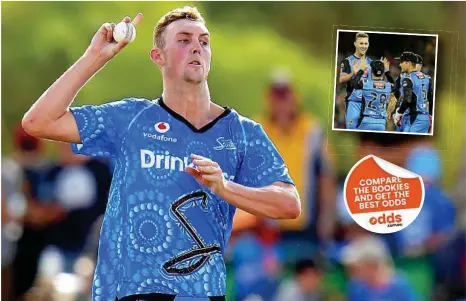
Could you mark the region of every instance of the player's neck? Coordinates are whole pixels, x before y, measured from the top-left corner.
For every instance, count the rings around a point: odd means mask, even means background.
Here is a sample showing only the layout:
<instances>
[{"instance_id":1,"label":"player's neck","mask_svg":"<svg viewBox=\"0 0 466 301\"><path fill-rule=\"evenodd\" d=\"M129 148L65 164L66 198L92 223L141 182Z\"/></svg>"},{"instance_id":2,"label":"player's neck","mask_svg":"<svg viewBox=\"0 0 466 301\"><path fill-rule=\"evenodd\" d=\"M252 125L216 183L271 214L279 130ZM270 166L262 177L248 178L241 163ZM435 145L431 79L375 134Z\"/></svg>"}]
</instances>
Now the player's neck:
<instances>
[{"instance_id":1,"label":"player's neck","mask_svg":"<svg viewBox=\"0 0 466 301\"><path fill-rule=\"evenodd\" d=\"M207 82L197 85L186 83L180 85L170 84L165 81L162 97L166 106L184 118L194 126L200 128L207 124L221 113L222 108L212 103L210 99L210 94Z\"/></svg>"},{"instance_id":2,"label":"player's neck","mask_svg":"<svg viewBox=\"0 0 466 301\"><path fill-rule=\"evenodd\" d=\"M363 54L361 54L357 52L356 52L353 54L356 58L361 59L365 58L365 55Z\"/></svg>"}]
</instances>

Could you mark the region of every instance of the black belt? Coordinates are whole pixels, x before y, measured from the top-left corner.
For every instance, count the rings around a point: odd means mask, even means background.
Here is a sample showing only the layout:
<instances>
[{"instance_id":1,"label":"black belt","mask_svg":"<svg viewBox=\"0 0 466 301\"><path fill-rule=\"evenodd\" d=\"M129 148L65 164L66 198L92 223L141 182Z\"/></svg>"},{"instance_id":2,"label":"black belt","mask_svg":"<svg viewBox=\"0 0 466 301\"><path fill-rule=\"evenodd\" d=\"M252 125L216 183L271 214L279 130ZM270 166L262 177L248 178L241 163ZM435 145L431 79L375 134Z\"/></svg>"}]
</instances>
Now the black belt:
<instances>
[{"instance_id":1,"label":"black belt","mask_svg":"<svg viewBox=\"0 0 466 301\"><path fill-rule=\"evenodd\" d=\"M176 295L164 294L156 293L152 293L150 294L139 294L127 296L120 299L117 298L116 301L174 301L176 297ZM226 301L226 300L225 296L216 296L212 297L208 297L210 301ZM193 297L194 300L197 297Z\"/></svg>"}]
</instances>

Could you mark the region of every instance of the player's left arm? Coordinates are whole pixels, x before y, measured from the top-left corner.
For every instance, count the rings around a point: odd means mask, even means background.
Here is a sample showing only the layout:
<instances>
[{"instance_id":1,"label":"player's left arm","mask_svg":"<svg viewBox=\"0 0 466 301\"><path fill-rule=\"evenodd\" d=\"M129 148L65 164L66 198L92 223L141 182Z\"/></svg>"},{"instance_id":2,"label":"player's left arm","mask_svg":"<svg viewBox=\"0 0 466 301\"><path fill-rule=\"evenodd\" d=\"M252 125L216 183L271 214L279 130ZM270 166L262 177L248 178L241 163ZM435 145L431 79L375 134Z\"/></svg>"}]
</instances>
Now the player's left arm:
<instances>
[{"instance_id":1,"label":"player's left arm","mask_svg":"<svg viewBox=\"0 0 466 301\"><path fill-rule=\"evenodd\" d=\"M403 114L411 105L413 101L413 83L411 79L409 78L404 78L402 82L403 92L403 99L399 109L398 108L398 113Z\"/></svg>"},{"instance_id":2,"label":"player's left arm","mask_svg":"<svg viewBox=\"0 0 466 301\"><path fill-rule=\"evenodd\" d=\"M411 79L409 78L404 78L401 83L401 84L403 88L403 95L400 106L398 108L395 113L393 117L393 122L398 123L399 122L402 116L408 108L412 106L413 98L413 83Z\"/></svg>"},{"instance_id":3,"label":"player's left arm","mask_svg":"<svg viewBox=\"0 0 466 301\"><path fill-rule=\"evenodd\" d=\"M223 189L218 192L218 195L236 207L257 216L276 219L294 219L299 217L301 209L300 200L298 193L294 185L279 181L275 182L271 185L260 188L252 188L223 179L224 183Z\"/></svg>"},{"instance_id":4,"label":"player's left arm","mask_svg":"<svg viewBox=\"0 0 466 301\"><path fill-rule=\"evenodd\" d=\"M258 216L277 219L293 219L299 217L300 213L300 199L297 190L293 184L277 181L270 185L264 187L256 188L249 187L224 179L223 172L218 163L213 161L208 158L194 154L192 156L194 164L196 168L187 166L186 171L193 176L202 185L211 189L211 191L236 207L249 213Z\"/></svg>"},{"instance_id":5,"label":"player's left arm","mask_svg":"<svg viewBox=\"0 0 466 301\"><path fill-rule=\"evenodd\" d=\"M250 123L244 125L245 141L236 147L241 148L241 159L237 169L234 181L229 181L223 176L223 172L218 163L202 156L192 155L194 167L187 167L186 171L190 174L202 185L206 187L229 203L240 209L257 216L276 219L293 219L299 217L301 210L301 203L300 198L281 156L260 125Z\"/></svg>"}]
</instances>

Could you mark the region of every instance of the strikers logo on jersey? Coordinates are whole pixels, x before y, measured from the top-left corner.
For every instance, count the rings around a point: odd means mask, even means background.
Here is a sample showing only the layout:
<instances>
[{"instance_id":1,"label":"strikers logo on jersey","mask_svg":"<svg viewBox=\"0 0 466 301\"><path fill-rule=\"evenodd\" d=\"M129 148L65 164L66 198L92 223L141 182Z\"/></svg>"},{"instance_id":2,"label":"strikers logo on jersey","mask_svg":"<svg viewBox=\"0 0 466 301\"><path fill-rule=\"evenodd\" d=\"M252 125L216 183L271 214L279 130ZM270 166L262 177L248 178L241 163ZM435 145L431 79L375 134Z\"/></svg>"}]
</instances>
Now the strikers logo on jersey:
<instances>
[{"instance_id":1,"label":"strikers logo on jersey","mask_svg":"<svg viewBox=\"0 0 466 301\"><path fill-rule=\"evenodd\" d=\"M376 81L374 82L373 83L373 87L376 89L385 89L385 84L384 82Z\"/></svg>"},{"instance_id":2,"label":"strikers logo on jersey","mask_svg":"<svg viewBox=\"0 0 466 301\"><path fill-rule=\"evenodd\" d=\"M420 79L424 79L425 77L424 73L423 73L419 71L419 72L416 73L416 76Z\"/></svg>"},{"instance_id":3,"label":"strikers logo on jersey","mask_svg":"<svg viewBox=\"0 0 466 301\"><path fill-rule=\"evenodd\" d=\"M160 122L154 125L156 131L163 134L164 133L165 133L170 129L170 125L168 123L164 122Z\"/></svg>"}]
</instances>

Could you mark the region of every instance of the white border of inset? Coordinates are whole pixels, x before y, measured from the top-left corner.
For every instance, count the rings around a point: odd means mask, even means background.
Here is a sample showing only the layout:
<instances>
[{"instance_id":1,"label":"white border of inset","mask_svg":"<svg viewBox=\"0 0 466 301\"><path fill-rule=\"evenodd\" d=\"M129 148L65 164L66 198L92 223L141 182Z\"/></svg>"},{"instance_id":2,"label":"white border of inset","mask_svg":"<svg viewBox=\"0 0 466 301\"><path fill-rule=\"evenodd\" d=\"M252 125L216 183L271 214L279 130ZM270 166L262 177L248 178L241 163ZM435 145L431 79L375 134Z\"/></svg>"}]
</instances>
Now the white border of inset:
<instances>
[{"instance_id":1,"label":"white border of inset","mask_svg":"<svg viewBox=\"0 0 466 301\"><path fill-rule=\"evenodd\" d=\"M337 29L335 51L335 72L333 88L333 95L332 118L331 120L332 124L332 130L336 131L351 132L361 132L380 133L409 135L422 136L433 136L435 127L435 108L436 86L437 73L438 67L437 68L438 46L438 34L420 34L414 33L392 32L377 31L355 30ZM422 36L436 37L435 61L434 73L433 92L432 109L433 107L432 116L432 133L419 133L388 131L372 131L368 130L348 129L335 128L335 117L336 99L337 93L336 89L337 83L336 83L338 76L338 59L339 37L340 32L351 32L356 33L361 31L366 33L385 34L403 35Z\"/></svg>"}]
</instances>

